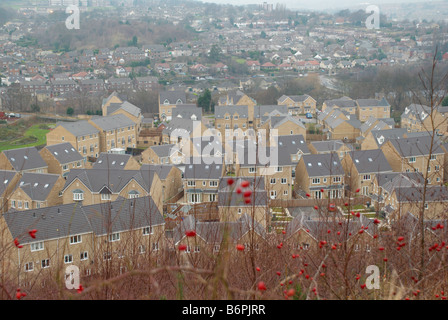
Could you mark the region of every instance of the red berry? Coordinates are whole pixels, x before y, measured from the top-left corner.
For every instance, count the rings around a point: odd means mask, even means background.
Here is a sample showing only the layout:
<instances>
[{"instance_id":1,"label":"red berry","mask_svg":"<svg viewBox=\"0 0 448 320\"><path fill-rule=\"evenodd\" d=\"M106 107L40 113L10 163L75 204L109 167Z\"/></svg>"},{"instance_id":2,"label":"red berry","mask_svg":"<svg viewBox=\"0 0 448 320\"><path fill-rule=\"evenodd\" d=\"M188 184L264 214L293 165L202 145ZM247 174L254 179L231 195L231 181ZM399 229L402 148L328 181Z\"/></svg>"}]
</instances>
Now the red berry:
<instances>
[{"instance_id":1,"label":"red berry","mask_svg":"<svg viewBox=\"0 0 448 320\"><path fill-rule=\"evenodd\" d=\"M256 267L256 271L260 271L261 269L258 267Z\"/></svg>"},{"instance_id":2,"label":"red berry","mask_svg":"<svg viewBox=\"0 0 448 320\"><path fill-rule=\"evenodd\" d=\"M242 192L242 190L239 186L236 190L237 195L238 194L241 194Z\"/></svg>"},{"instance_id":3,"label":"red berry","mask_svg":"<svg viewBox=\"0 0 448 320\"><path fill-rule=\"evenodd\" d=\"M278 270L276 273L279 277L281 274Z\"/></svg>"},{"instance_id":4,"label":"red berry","mask_svg":"<svg viewBox=\"0 0 448 320\"><path fill-rule=\"evenodd\" d=\"M358 190L357 188L355 192L357 193L361 192L360 191L359 187Z\"/></svg>"},{"instance_id":5,"label":"red berry","mask_svg":"<svg viewBox=\"0 0 448 320\"><path fill-rule=\"evenodd\" d=\"M293 296L295 294L295 290L294 289L290 289L288 290L286 295L289 297Z\"/></svg>"},{"instance_id":6,"label":"red berry","mask_svg":"<svg viewBox=\"0 0 448 320\"><path fill-rule=\"evenodd\" d=\"M245 246L241 244L237 244L236 247L237 250L240 251L244 251L245 247Z\"/></svg>"},{"instance_id":7,"label":"red berry","mask_svg":"<svg viewBox=\"0 0 448 320\"><path fill-rule=\"evenodd\" d=\"M312 196L308 193L306 193L306 197L310 198L308 197Z\"/></svg>"},{"instance_id":8,"label":"red berry","mask_svg":"<svg viewBox=\"0 0 448 320\"><path fill-rule=\"evenodd\" d=\"M234 184L234 179L230 178L228 180L227 178L227 183L229 186Z\"/></svg>"},{"instance_id":9,"label":"red berry","mask_svg":"<svg viewBox=\"0 0 448 320\"><path fill-rule=\"evenodd\" d=\"M252 193L252 191L250 190L248 190L244 192L243 196L246 197L250 197Z\"/></svg>"},{"instance_id":10,"label":"red berry","mask_svg":"<svg viewBox=\"0 0 448 320\"><path fill-rule=\"evenodd\" d=\"M80 284L79 288L77 290L78 293L82 293L82 292L84 289L82 285Z\"/></svg>"},{"instance_id":11,"label":"red berry","mask_svg":"<svg viewBox=\"0 0 448 320\"><path fill-rule=\"evenodd\" d=\"M264 282L260 281L258 284L258 290L262 291L267 290L267 289Z\"/></svg>"},{"instance_id":12,"label":"red berry","mask_svg":"<svg viewBox=\"0 0 448 320\"><path fill-rule=\"evenodd\" d=\"M313 207L315 208L313 209L318 210L318 206L317 205Z\"/></svg>"},{"instance_id":13,"label":"red berry","mask_svg":"<svg viewBox=\"0 0 448 320\"><path fill-rule=\"evenodd\" d=\"M397 240L401 242L402 241L404 240L404 237L400 236Z\"/></svg>"},{"instance_id":14,"label":"red berry","mask_svg":"<svg viewBox=\"0 0 448 320\"><path fill-rule=\"evenodd\" d=\"M245 180L241 182L241 185L243 188L247 188L249 186L249 182Z\"/></svg>"},{"instance_id":15,"label":"red berry","mask_svg":"<svg viewBox=\"0 0 448 320\"><path fill-rule=\"evenodd\" d=\"M244 202L247 204L250 204L251 203L251 199L249 198L245 198Z\"/></svg>"},{"instance_id":16,"label":"red berry","mask_svg":"<svg viewBox=\"0 0 448 320\"><path fill-rule=\"evenodd\" d=\"M179 245L178 248L179 251L185 251L187 248L187 246L183 244L181 245Z\"/></svg>"},{"instance_id":17,"label":"red berry","mask_svg":"<svg viewBox=\"0 0 448 320\"><path fill-rule=\"evenodd\" d=\"M187 230L185 233L186 236L188 237L192 237L196 236L196 231L194 230Z\"/></svg>"}]
</instances>

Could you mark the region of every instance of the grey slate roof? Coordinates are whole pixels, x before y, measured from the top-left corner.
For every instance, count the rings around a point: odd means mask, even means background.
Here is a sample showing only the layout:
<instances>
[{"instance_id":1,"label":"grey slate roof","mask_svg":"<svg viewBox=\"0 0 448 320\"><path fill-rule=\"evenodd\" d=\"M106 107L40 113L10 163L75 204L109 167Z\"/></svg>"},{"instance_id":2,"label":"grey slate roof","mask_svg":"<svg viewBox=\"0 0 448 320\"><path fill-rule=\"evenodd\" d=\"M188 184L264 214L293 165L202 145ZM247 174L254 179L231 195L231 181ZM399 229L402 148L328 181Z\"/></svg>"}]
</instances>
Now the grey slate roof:
<instances>
[{"instance_id":1,"label":"grey slate roof","mask_svg":"<svg viewBox=\"0 0 448 320\"><path fill-rule=\"evenodd\" d=\"M287 99L288 98L289 98L295 102L302 102L306 100L306 99L310 97L310 96L306 94L304 95L282 95L277 101L281 103Z\"/></svg>"},{"instance_id":2,"label":"grey slate roof","mask_svg":"<svg viewBox=\"0 0 448 320\"><path fill-rule=\"evenodd\" d=\"M284 136L278 136L278 145L279 147L290 155L292 154L296 154L300 151L304 154L310 154L310 151L303 135L288 135Z\"/></svg>"},{"instance_id":3,"label":"grey slate roof","mask_svg":"<svg viewBox=\"0 0 448 320\"><path fill-rule=\"evenodd\" d=\"M235 241L239 239L250 230L253 230L263 238L266 238L266 229L255 220L253 221L247 214L243 214L237 221L227 222L206 222L196 221L193 215L190 215L184 218L180 224L173 230L173 236L174 244L178 244L185 236L185 232L188 230L195 230L197 235L207 243L210 244L220 244L223 240L224 230L227 228L231 240Z\"/></svg>"},{"instance_id":4,"label":"grey slate roof","mask_svg":"<svg viewBox=\"0 0 448 320\"><path fill-rule=\"evenodd\" d=\"M288 107L285 105L257 105L259 106L254 106L254 117L255 119L264 117L265 116L273 113L272 112L276 113L274 114L280 114L284 115L288 114Z\"/></svg>"},{"instance_id":5,"label":"grey slate roof","mask_svg":"<svg viewBox=\"0 0 448 320\"><path fill-rule=\"evenodd\" d=\"M202 108L200 108L193 104L184 104L182 105L177 105L175 109L174 107L172 110L172 118L190 119L194 116L197 118L194 120L200 121L202 118Z\"/></svg>"},{"instance_id":6,"label":"grey slate roof","mask_svg":"<svg viewBox=\"0 0 448 320\"><path fill-rule=\"evenodd\" d=\"M171 151L174 146L175 148L175 144L166 144L164 145L155 145L150 147L157 155L157 156L161 158L165 157L169 157L171 155Z\"/></svg>"},{"instance_id":7,"label":"grey slate roof","mask_svg":"<svg viewBox=\"0 0 448 320\"><path fill-rule=\"evenodd\" d=\"M75 150L71 144L71 143L66 142L68 143L63 143L47 146L45 147L56 159L60 164L65 164L77 161L80 161L84 159L82 155L76 150Z\"/></svg>"},{"instance_id":8,"label":"grey slate roof","mask_svg":"<svg viewBox=\"0 0 448 320\"><path fill-rule=\"evenodd\" d=\"M13 167L17 171L22 171L48 167L47 163L43 159L40 155L38 151L35 147L28 147L24 148L14 149L8 150L4 150L3 152Z\"/></svg>"},{"instance_id":9,"label":"grey slate roof","mask_svg":"<svg viewBox=\"0 0 448 320\"><path fill-rule=\"evenodd\" d=\"M380 100L376 99L358 99L357 102L358 103L360 107L385 107L390 106L390 105L384 97Z\"/></svg>"},{"instance_id":10,"label":"grey slate roof","mask_svg":"<svg viewBox=\"0 0 448 320\"><path fill-rule=\"evenodd\" d=\"M53 188L58 179L59 179L60 175L56 174L40 173L33 173L25 172L19 181L18 185L15 188L19 187L33 200L38 201L42 201L46 200L49 194Z\"/></svg>"},{"instance_id":11,"label":"grey slate roof","mask_svg":"<svg viewBox=\"0 0 448 320\"><path fill-rule=\"evenodd\" d=\"M401 156L406 157L428 155L430 150L431 136L423 136L421 137L408 138L398 139L391 139L390 142ZM433 147L432 154L443 154L444 152L440 145L438 143L434 143Z\"/></svg>"},{"instance_id":12,"label":"grey slate roof","mask_svg":"<svg viewBox=\"0 0 448 320\"><path fill-rule=\"evenodd\" d=\"M130 155L122 154L104 153L100 153L99 157L98 157L96 162L93 164L92 169L124 169L125 166L132 156Z\"/></svg>"},{"instance_id":13,"label":"grey slate roof","mask_svg":"<svg viewBox=\"0 0 448 320\"><path fill-rule=\"evenodd\" d=\"M342 166L338 156L332 152L328 154L319 154L303 155L300 161L303 161L306 169L310 177L332 176L339 175L344 175L345 173Z\"/></svg>"},{"instance_id":14,"label":"grey slate roof","mask_svg":"<svg viewBox=\"0 0 448 320\"><path fill-rule=\"evenodd\" d=\"M3 196L3 194L6 190L17 173L16 171L2 170L0 170L0 196Z\"/></svg>"},{"instance_id":15,"label":"grey slate roof","mask_svg":"<svg viewBox=\"0 0 448 320\"><path fill-rule=\"evenodd\" d=\"M284 123L288 121L290 121L299 126L300 127L305 128L304 124L299 120L289 115L286 115L282 116L273 116L269 117L270 125L271 128L277 128L279 127Z\"/></svg>"},{"instance_id":16,"label":"grey slate roof","mask_svg":"<svg viewBox=\"0 0 448 320\"><path fill-rule=\"evenodd\" d=\"M396 129L376 130L372 130L370 133L374 138L379 148L381 146L386 142L391 139L395 139L402 138L406 133L407 135L407 129L405 128L394 128Z\"/></svg>"},{"instance_id":17,"label":"grey slate roof","mask_svg":"<svg viewBox=\"0 0 448 320\"><path fill-rule=\"evenodd\" d=\"M347 155L351 157L354 165L360 174L365 173L373 173L388 172L392 172L392 169L389 164L381 149L376 149L372 150L359 150L348 153Z\"/></svg>"},{"instance_id":18,"label":"grey slate roof","mask_svg":"<svg viewBox=\"0 0 448 320\"><path fill-rule=\"evenodd\" d=\"M130 119L123 114L115 114L117 115L92 117L91 121L101 128L105 131L118 129L119 128L123 128L135 125L135 123Z\"/></svg>"},{"instance_id":19,"label":"grey slate roof","mask_svg":"<svg viewBox=\"0 0 448 320\"><path fill-rule=\"evenodd\" d=\"M421 201L423 194L423 186L411 186L409 187L403 187L395 188L395 192L398 202L416 202ZM427 186L425 197L425 201L430 202L444 202L448 201L448 188L445 186L438 186L432 185L434 186Z\"/></svg>"},{"instance_id":20,"label":"grey slate roof","mask_svg":"<svg viewBox=\"0 0 448 320\"><path fill-rule=\"evenodd\" d=\"M208 164L208 162L202 161L199 163L193 163L196 161L192 158L190 158L189 164L185 164L184 179L220 179L223 173L223 162L221 159L221 163L214 163ZM204 160L203 158L198 160Z\"/></svg>"},{"instance_id":21,"label":"grey slate roof","mask_svg":"<svg viewBox=\"0 0 448 320\"><path fill-rule=\"evenodd\" d=\"M348 97L341 97L343 98L328 100L324 101L327 107L334 107L334 106L342 108L348 108L352 107L353 108L357 107L356 102L356 101Z\"/></svg>"},{"instance_id":22,"label":"grey slate roof","mask_svg":"<svg viewBox=\"0 0 448 320\"><path fill-rule=\"evenodd\" d=\"M216 119L222 119L224 118L226 113L228 113L232 117L235 113L238 114L239 118L248 118L248 106L238 105L225 105L223 106L215 106L215 110L214 114Z\"/></svg>"},{"instance_id":23,"label":"grey slate roof","mask_svg":"<svg viewBox=\"0 0 448 320\"><path fill-rule=\"evenodd\" d=\"M58 122L56 123L56 127L60 125L61 126L71 133L76 137L89 135L92 134L98 134L99 130L92 125L87 121L85 120L80 120L82 121L70 122Z\"/></svg>"},{"instance_id":24,"label":"grey slate roof","mask_svg":"<svg viewBox=\"0 0 448 320\"><path fill-rule=\"evenodd\" d=\"M147 172L154 172L158 175L161 180L165 180L169 174L172 170L178 170L180 174L181 173L180 169L179 169L173 165L169 165L149 164L143 164L140 169L140 170L143 174L147 174Z\"/></svg>"},{"instance_id":25,"label":"grey slate roof","mask_svg":"<svg viewBox=\"0 0 448 320\"><path fill-rule=\"evenodd\" d=\"M161 91L159 94L159 98L160 104L164 104L164 100L168 100L168 104L172 105L179 104L183 104L187 103L187 99L185 91L181 91L177 90L178 91Z\"/></svg>"},{"instance_id":26,"label":"grey slate roof","mask_svg":"<svg viewBox=\"0 0 448 320\"><path fill-rule=\"evenodd\" d=\"M179 133L187 133L187 135L190 135L195 127L195 125L200 125L200 121L194 121L190 119L173 118L167 125L165 129L163 129L162 134L166 134L170 135L172 134L174 130L178 130Z\"/></svg>"},{"instance_id":27,"label":"grey slate roof","mask_svg":"<svg viewBox=\"0 0 448 320\"><path fill-rule=\"evenodd\" d=\"M97 235L102 235L108 232L126 231L132 228L140 228L164 224L163 218L151 198L147 197L142 197L134 199L121 199L110 203L111 206L102 204L82 206L78 203L68 204L38 209L28 210L19 212L11 211L3 215L13 238L18 238L21 244L25 244L75 235L84 234L93 232ZM36 234L36 240L29 237L26 233L32 229L38 230ZM107 222L109 215L110 210L112 223Z\"/></svg>"},{"instance_id":28,"label":"grey slate roof","mask_svg":"<svg viewBox=\"0 0 448 320\"><path fill-rule=\"evenodd\" d=\"M144 172L140 170L130 170L108 169L72 169L68 174L65 185L62 191L63 191L77 178L92 192L98 193L105 187L113 193L118 193L132 180L136 181L142 188L149 192L154 176L154 172Z\"/></svg>"},{"instance_id":29,"label":"grey slate roof","mask_svg":"<svg viewBox=\"0 0 448 320\"><path fill-rule=\"evenodd\" d=\"M318 153L323 153L338 152L340 148L342 148L345 144L340 140L328 140L326 141L312 141L310 144L316 149ZM351 145L346 145L349 146Z\"/></svg>"}]
</instances>

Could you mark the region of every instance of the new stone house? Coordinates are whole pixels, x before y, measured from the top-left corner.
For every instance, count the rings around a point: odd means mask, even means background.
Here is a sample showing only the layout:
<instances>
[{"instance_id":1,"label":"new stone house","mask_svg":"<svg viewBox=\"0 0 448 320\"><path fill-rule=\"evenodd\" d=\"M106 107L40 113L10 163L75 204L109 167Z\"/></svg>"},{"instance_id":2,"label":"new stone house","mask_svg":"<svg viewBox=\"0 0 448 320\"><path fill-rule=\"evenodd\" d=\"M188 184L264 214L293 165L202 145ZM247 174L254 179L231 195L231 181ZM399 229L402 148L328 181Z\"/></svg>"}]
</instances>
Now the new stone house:
<instances>
[{"instance_id":1,"label":"new stone house","mask_svg":"<svg viewBox=\"0 0 448 320\"><path fill-rule=\"evenodd\" d=\"M144 150L141 155L141 164L162 164L181 163L183 159L183 154L177 149L175 144L164 144L162 145L152 146Z\"/></svg>"},{"instance_id":2,"label":"new stone house","mask_svg":"<svg viewBox=\"0 0 448 320\"><path fill-rule=\"evenodd\" d=\"M358 189L360 190L360 194L367 196L374 192L373 184L377 174L392 172L392 169L389 164L381 149L377 149L375 150L357 150L346 154L341 162L345 172L346 173L345 182L348 186L349 191L353 193Z\"/></svg>"},{"instance_id":3,"label":"new stone house","mask_svg":"<svg viewBox=\"0 0 448 320\"><path fill-rule=\"evenodd\" d=\"M410 132L418 132L427 131L431 132L434 130L438 135L442 135L448 132L447 128L448 124L447 119L444 112L443 107L436 107L432 108L426 105L416 104L412 104L406 107L400 118L400 123L402 128L406 128Z\"/></svg>"},{"instance_id":4,"label":"new stone house","mask_svg":"<svg viewBox=\"0 0 448 320\"><path fill-rule=\"evenodd\" d=\"M301 114L309 113L316 114L316 100L310 96L305 94L306 95L282 95L277 101L278 105L286 105L288 108L288 113L291 115L297 116Z\"/></svg>"},{"instance_id":5,"label":"new stone house","mask_svg":"<svg viewBox=\"0 0 448 320\"><path fill-rule=\"evenodd\" d=\"M428 135L410 138L391 139L382 145L381 149L393 170L395 172L420 172L425 176L427 172L429 184L442 184L443 182L444 151L438 142L434 141L431 151L431 137Z\"/></svg>"},{"instance_id":6,"label":"new stone house","mask_svg":"<svg viewBox=\"0 0 448 320\"><path fill-rule=\"evenodd\" d=\"M83 170L73 169L68 176L65 184L61 190L61 196L64 204L69 203L78 202L83 205L98 204L114 201L121 197L129 199L148 196L149 194L153 198L160 211L162 211L162 183L156 172L152 171L132 170L123 170L93 169Z\"/></svg>"},{"instance_id":7,"label":"new stone house","mask_svg":"<svg viewBox=\"0 0 448 320\"><path fill-rule=\"evenodd\" d=\"M136 147L138 131L137 124L129 118L123 114L116 114L109 116L104 116L92 117L89 121L90 124L98 130L100 152L109 152L114 149L118 148L119 149L135 148Z\"/></svg>"},{"instance_id":8,"label":"new stone house","mask_svg":"<svg viewBox=\"0 0 448 320\"><path fill-rule=\"evenodd\" d=\"M181 254L181 258L184 263L199 258L211 257L213 258L220 252L225 249L224 244L229 242L229 248L233 248L237 244L241 244L245 246L245 251L260 250L267 241L267 236L265 228L255 220L254 222L248 214L243 214L235 221L199 221L192 215L187 216L173 231L172 247L173 251L181 245L185 245L186 249ZM190 230L196 230L196 237L192 238L187 237L185 233Z\"/></svg>"},{"instance_id":9,"label":"new stone house","mask_svg":"<svg viewBox=\"0 0 448 320\"><path fill-rule=\"evenodd\" d=\"M379 231L372 219L369 219L361 215L359 219L352 219L348 220L339 218L335 221L324 220L299 214L294 219L289 222L286 228L285 241L285 247L292 252L297 253L305 252L309 250L318 249L319 245L321 241L326 241L328 246L335 242L335 236L339 231L339 236L336 236L338 242L347 241L353 250L351 254L369 254L375 247L374 235ZM358 233L361 227L367 227L362 234ZM357 233L357 237L349 236Z\"/></svg>"},{"instance_id":10,"label":"new stone house","mask_svg":"<svg viewBox=\"0 0 448 320\"><path fill-rule=\"evenodd\" d=\"M357 104L356 115L359 120L363 122L367 120L371 116L378 118L390 118L390 105L386 99L382 98L381 100L377 99L360 99L356 100Z\"/></svg>"},{"instance_id":11,"label":"new stone house","mask_svg":"<svg viewBox=\"0 0 448 320\"><path fill-rule=\"evenodd\" d=\"M0 212L3 213L9 211L8 203L10 196L12 192L16 187L21 176L16 171L4 170L0 170Z\"/></svg>"},{"instance_id":12,"label":"new stone house","mask_svg":"<svg viewBox=\"0 0 448 320\"><path fill-rule=\"evenodd\" d=\"M207 134L207 129L202 121L187 119L177 118L173 118L162 131L162 143L165 144L189 143L190 140L196 137L201 137Z\"/></svg>"},{"instance_id":13,"label":"new stone house","mask_svg":"<svg viewBox=\"0 0 448 320\"><path fill-rule=\"evenodd\" d=\"M101 272L107 267L116 275L125 271L127 266L135 265L143 259L148 259L150 254L154 256L163 245L164 220L160 212L150 197L144 197L136 199L121 199L110 203L106 206L98 204L82 206L76 203L53 206L48 208L6 213L0 219L0 226L7 231L2 239L2 248L17 238L23 248L19 248L8 246L9 250L5 251L5 269L17 278L13 280L22 288L29 288L36 279L37 275L64 270L68 266L77 266L80 270L81 284L85 278ZM27 232L36 228L35 238L30 237Z\"/></svg>"},{"instance_id":14,"label":"new stone house","mask_svg":"<svg viewBox=\"0 0 448 320\"><path fill-rule=\"evenodd\" d=\"M288 135L303 135L306 139L306 128L304 124L299 120L290 115L280 115L276 116L271 116L267 117L261 125L260 128L266 130L266 136L275 135L281 136Z\"/></svg>"},{"instance_id":15,"label":"new stone house","mask_svg":"<svg viewBox=\"0 0 448 320\"><path fill-rule=\"evenodd\" d=\"M83 156L85 161L90 157L97 158L99 153L101 152L100 147L100 130L86 120L80 120L82 121L70 122L57 122L54 129L47 133L46 137L47 141L47 146L68 142L72 145L72 147L76 150Z\"/></svg>"},{"instance_id":16,"label":"new stone house","mask_svg":"<svg viewBox=\"0 0 448 320\"><path fill-rule=\"evenodd\" d=\"M448 204L448 190L446 186L435 186L437 185L427 186L426 191L422 185L419 186L398 187L394 189L389 198L389 202L385 204L390 206L394 209L390 219L398 219L409 212L419 217L423 210L424 219L447 219L446 209ZM422 201L423 197L426 201Z\"/></svg>"},{"instance_id":17,"label":"new stone house","mask_svg":"<svg viewBox=\"0 0 448 320\"><path fill-rule=\"evenodd\" d=\"M1 151L0 156L0 170L12 170L21 173L29 172L42 173L48 173L48 166L41 156L38 151L35 147L28 147L24 148L21 148Z\"/></svg>"},{"instance_id":18,"label":"new stone house","mask_svg":"<svg viewBox=\"0 0 448 320\"><path fill-rule=\"evenodd\" d=\"M407 128L396 128L394 129L371 130L365 137L361 144L361 149L364 150L378 149L386 142L390 139L394 139L406 137L407 132Z\"/></svg>"},{"instance_id":19,"label":"new stone house","mask_svg":"<svg viewBox=\"0 0 448 320\"><path fill-rule=\"evenodd\" d=\"M292 198L293 172L296 166L297 162L293 162L290 152L290 150L287 146L280 145L273 147L246 148L241 152L244 152L244 161L236 162L235 169L236 176L263 178L265 187L270 199L280 199L287 200ZM266 163L261 158L264 154L270 161ZM252 160L250 155L254 153L259 155Z\"/></svg>"},{"instance_id":20,"label":"new stone house","mask_svg":"<svg viewBox=\"0 0 448 320\"><path fill-rule=\"evenodd\" d=\"M171 203L172 199L179 195L183 190L183 178L182 180L183 172L179 168L173 165L154 165L142 164L140 171L145 175L150 175L151 172L156 173L159 178L161 182L161 195L163 203Z\"/></svg>"},{"instance_id":21,"label":"new stone house","mask_svg":"<svg viewBox=\"0 0 448 320\"><path fill-rule=\"evenodd\" d=\"M58 174L65 178L68 174L71 169L83 169L85 165L84 157L68 142L63 142L65 143L56 144L44 147L39 151L40 155L48 165L48 173Z\"/></svg>"},{"instance_id":22,"label":"new stone house","mask_svg":"<svg viewBox=\"0 0 448 320\"><path fill-rule=\"evenodd\" d=\"M242 138L244 133L249 127L249 113L247 105L225 105L223 106L216 106L214 111L215 117L215 127L219 132L221 137L225 137L225 139L229 139L233 133L233 130L238 130L238 137ZM230 130L227 133L226 130Z\"/></svg>"},{"instance_id":23,"label":"new stone house","mask_svg":"<svg viewBox=\"0 0 448 320\"><path fill-rule=\"evenodd\" d=\"M348 97L342 97L338 99L326 100L324 101L322 107L322 112L327 112L328 107L329 108L340 109L340 111L344 111L349 114L354 115L356 114L357 106L356 100L354 100Z\"/></svg>"},{"instance_id":24,"label":"new stone house","mask_svg":"<svg viewBox=\"0 0 448 320\"><path fill-rule=\"evenodd\" d=\"M345 143L341 140L329 140L327 141L313 141L309 143L309 149L312 154L326 154L337 153L337 154L341 160L348 153L354 151L350 144Z\"/></svg>"},{"instance_id":25,"label":"new stone house","mask_svg":"<svg viewBox=\"0 0 448 320\"><path fill-rule=\"evenodd\" d=\"M340 161L339 156L335 153L330 153L328 154L319 154L303 155L296 168L296 172L294 189L297 194L308 193L312 199L336 199L344 197L345 173Z\"/></svg>"},{"instance_id":26,"label":"new stone house","mask_svg":"<svg viewBox=\"0 0 448 320\"><path fill-rule=\"evenodd\" d=\"M259 129L261 125L261 123L265 121L268 117L275 116L279 116L288 114L288 107L284 105L258 105L254 106L254 119L253 124L251 127L255 129Z\"/></svg>"},{"instance_id":27,"label":"new stone house","mask_svg":"<svg viewBox=\"0 0 448 320\"><path fill-rule=\"evenodd\" d=\"M65 181L60 174L36 173L25 172L21 177L9 196L8 203L8 208L12 210L19 211L42 208L62 204L62 199L59 195L60 190L63 188Z\"/></svg>"},{"instance_id":28,"label":"new stone house","mask_svg":"<svg viewBox=\"0 0 448 320\"><path fill-rule=\"evenodd\" d=\"M225 166L222 158L217 159L213 158L190 158L188 162L185 165L183 180L183 184L185 197L185 202L189 203L212 202L217 201L218 185L220 179L225 173Z\"/></svg>"},{"instance_id":29,"label":"new stone house","mask_svg":"<svg viewBox=\"0 0 448 320\"><path fill-rule=\"evenodd\" d=\"M244 214L246 214L259 224L262 225L265 230L270 223L271 217L269 210L268 196L264 182L264 178L260 177L222 177L219 182L218 201L218 209L219 221L224 222L230 222L239 220ZM247 203L244 199L243 195L245 191L251 191L250 199L250 203ZM243 180L249 182L249 187L242 187ZM239 195L236 191L239 187L243 190ZM229 186L228 179L231 179L235 182Z\"/></svg>"},{"instance_id":30,"label":"new stone house","mask_svg":"<svg viewBox=\"0 0 448 320\"><path fill-rule=\"evenodd\" d=\"M159 118L163 121L168 120L168 121L172 119L172 109L179 105L186 104L187 100L186 93L183 91L176 90L178 91L161 91L159 94Z\"/></svg>"}]
</instances>

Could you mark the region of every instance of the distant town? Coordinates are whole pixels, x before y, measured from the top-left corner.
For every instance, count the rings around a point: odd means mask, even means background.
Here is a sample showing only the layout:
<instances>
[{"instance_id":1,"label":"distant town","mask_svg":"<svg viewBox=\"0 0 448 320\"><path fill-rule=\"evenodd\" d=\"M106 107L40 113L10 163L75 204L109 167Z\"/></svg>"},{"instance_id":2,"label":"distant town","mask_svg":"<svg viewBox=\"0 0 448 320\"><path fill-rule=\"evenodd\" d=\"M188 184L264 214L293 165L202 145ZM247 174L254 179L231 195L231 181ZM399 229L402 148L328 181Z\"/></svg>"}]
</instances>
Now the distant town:
<instances>
[{"instance_id":1,"label":"distant town","mask_svg":"<svg viewBox=\"0 0 448 320\"><path fill-rule=\"evenodd\" d=\"M0 251L2 299L42 299L51 291L54 299L77 296L103 299L140 299L147 294L150 299L183 299L180 283L187 285L186 296L190 299L209 299L208 292L245 299L348 299L375 298L359 280L368 265L381 265L381 273L408 267L414 279L400 280L407 289L392 298L382 291L383 299L435 298L445 298L442 271L446 259L437 253L445 247L448 192L448 99L446 95L448 67L448 26L444 20L397 20L379 12L380 28L370 28L365 23L370 14L363 10L328 13L292 11L283 5L265 2L259 5L235 6L185 1L69 0L7 2L0 9L0 177L1 225ZM59 290L54 276L72 265L80 272L74 286ZM149 282L123 283L123 289L103 289L96 281L120 282L120 277L135 276L151 275ZM79 10L80 28L67 28L66 19L76 16L73 7ZM419 286L424 270L439 276L429 277L423 294ZM197 280L192 274L215 280L223 286ZM235 274L245 268L246 276Z\"/></svg>"}]
</instances>

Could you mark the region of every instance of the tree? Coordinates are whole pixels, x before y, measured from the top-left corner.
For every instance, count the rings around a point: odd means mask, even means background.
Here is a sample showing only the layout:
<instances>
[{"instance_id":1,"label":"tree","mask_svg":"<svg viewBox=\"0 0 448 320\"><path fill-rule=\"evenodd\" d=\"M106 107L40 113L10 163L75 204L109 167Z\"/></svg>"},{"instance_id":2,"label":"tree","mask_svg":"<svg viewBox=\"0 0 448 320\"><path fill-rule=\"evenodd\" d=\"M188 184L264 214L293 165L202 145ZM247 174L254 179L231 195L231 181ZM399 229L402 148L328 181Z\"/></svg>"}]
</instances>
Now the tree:
<instances>
[{"instance_id":1,"label":"tree","mask_svg":"<svg viewBox=\"0 0 448 320\"><path fill-rule=\"evenodd\" d=\"M201 108L206 112L208 112L210 111L212 102L211 93L207 88L203 93L198 99L197 102L197 106Z\"/></svg>"},{"instance_id":2,"label":"tree","mask_svg":"<svg viewBox=\"0 0 448 320\"><path fill-rule=\"evenodd\" d=\"M265 39L267 36L266 32L265 31L261 31L261 35L260 33L261 38Z\"/></svg>"},{"instance_id":3,"label":"tree","mask_svg":"<svg viewBox=\"0 0 448 320\"><path fill-rule=\"evenodd\" d=\"M442 106L448 106L448 96L444 98L442 102Z\"/></svg>"},{"instance_id":4,"label":"tree","mask_svg":"<svg viewBox=\"0 0 448 320\"><path fill-rule=\"evenodd\" d=\"M222 50L218 45L214 44L211 48L210 53L209 55L211 60L215 61L219 61L221 57L222 53Z\"/></svg>"},{"instance_id":5,"label":"tree","mask_svg":"<svg viewBox=\"0 0 448 320\"><path fill-rule=\"evenodd\" d=\"M74 109L70 107L68 107L66 113L68 116L72 116L74 113Z\"/></svg>"}]
</instances>

